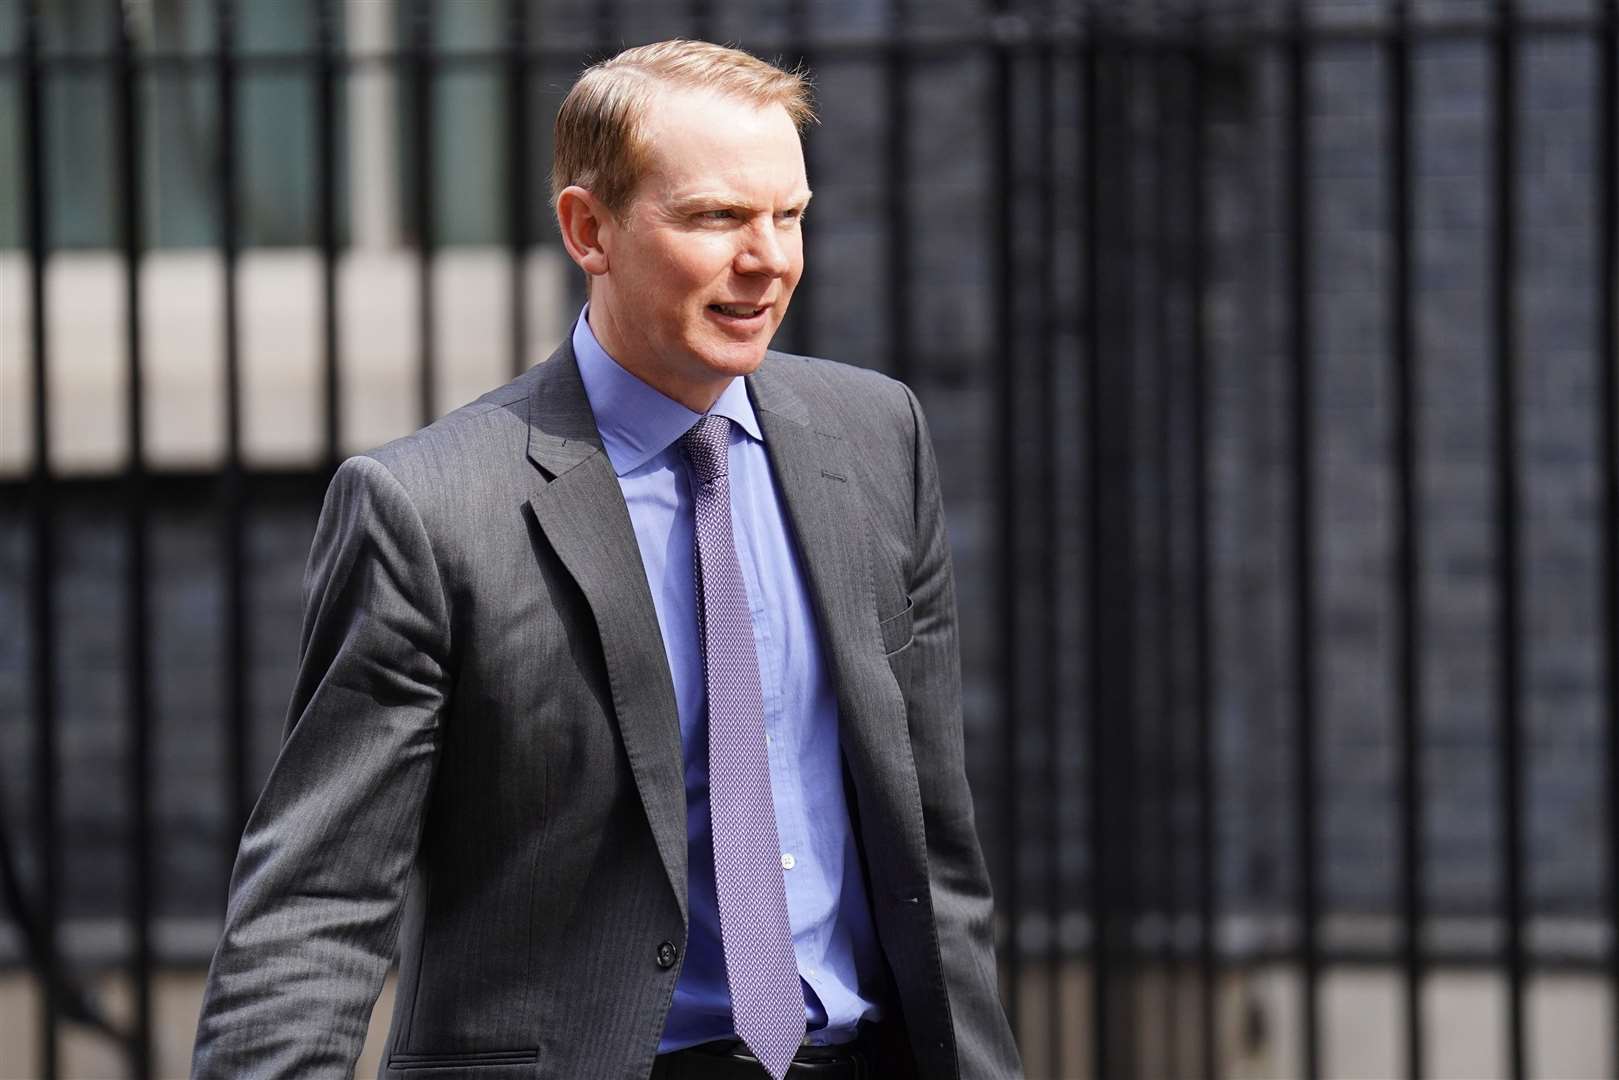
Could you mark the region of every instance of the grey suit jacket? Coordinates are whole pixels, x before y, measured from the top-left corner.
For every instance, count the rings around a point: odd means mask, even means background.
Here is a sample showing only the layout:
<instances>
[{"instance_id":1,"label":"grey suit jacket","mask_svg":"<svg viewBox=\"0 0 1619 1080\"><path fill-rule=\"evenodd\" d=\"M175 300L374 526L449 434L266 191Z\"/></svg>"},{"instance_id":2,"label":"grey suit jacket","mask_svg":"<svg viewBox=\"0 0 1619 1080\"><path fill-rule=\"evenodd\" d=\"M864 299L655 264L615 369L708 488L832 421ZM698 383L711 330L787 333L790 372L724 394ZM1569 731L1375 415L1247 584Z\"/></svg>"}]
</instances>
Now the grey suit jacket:
<instances>
[{"instance_id":1,"label":"grey suit jacket","mask_svg":"<svg viewBox=\"0 0 1619 1080\"><path fill-rule=\"evenodd\" d=\"M226 926L209 974L192 1071L205 1078L349 1076L363 1043L369 1015L397 946L401 977L381 1075L391 1079L644 1078L651 1068L680 967L687 927L685 792L675 698L649 590L618 481L602 448L570 347L548 361L423 430L341 465L328 492L308 565L301 660L282 749L244 835L231 883ZM881 948L921 1077L1011 1078L1021 1070L999 1000L991 941L991 899L964 772L954 589L932 449L915 398L900 383L851 367L772 352L748 383L805 567L840 708L840 736Z\"/></svg>"}]
</instances>

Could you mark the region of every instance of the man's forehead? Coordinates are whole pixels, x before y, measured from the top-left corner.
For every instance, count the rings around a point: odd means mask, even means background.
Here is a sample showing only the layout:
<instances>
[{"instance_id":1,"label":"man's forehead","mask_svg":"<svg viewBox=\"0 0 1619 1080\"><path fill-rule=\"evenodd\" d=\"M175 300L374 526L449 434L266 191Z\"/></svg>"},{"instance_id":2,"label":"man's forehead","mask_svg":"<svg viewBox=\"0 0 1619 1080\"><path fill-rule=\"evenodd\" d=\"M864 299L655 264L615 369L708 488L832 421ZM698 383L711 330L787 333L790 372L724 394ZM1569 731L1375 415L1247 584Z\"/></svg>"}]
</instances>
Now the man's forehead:
<instances>
[{"instance_id":1,"label":"man's forehead","mask_svg":"<svg viewBox=\"0 0 1619 1080\"><path fill-rule=\"evenodd\" d=\"M642 120L649 128L661 124L678 124L705 120L717 113L730 114L753 114L762 118L781 119L792 125L791 117L784 105L778 102L761 103L742 95L715 88L662 83L651 96Z\"/></svg>"},{"instance_id":2,"label":"man's forehead","mask_svg":"<svg viewBox=\"0 0 1619 1080\"><path fill-rule=\"evenodd\" d=\"M641 190L671 200L756 198L767 193L772 201L807 201L809 194L798 133L785 109L776 103L760 106L746 100L699 90L681 89L649 110L643 132L646 156Z\"/></svg>"},{"instance_id":3,"label":"man's forehead","mask_svg":"<svg viewBox=\"0 0 1619 1080\"><path fill-rule=\"evenodd\" d=\"M730 159L757 152L801 160L800 134L784 106L777 103L761 104L735 96L700 89L680 88L654 99L642 120L639 137L650 164L708 149Z\"/></svg>"}]
</instances>

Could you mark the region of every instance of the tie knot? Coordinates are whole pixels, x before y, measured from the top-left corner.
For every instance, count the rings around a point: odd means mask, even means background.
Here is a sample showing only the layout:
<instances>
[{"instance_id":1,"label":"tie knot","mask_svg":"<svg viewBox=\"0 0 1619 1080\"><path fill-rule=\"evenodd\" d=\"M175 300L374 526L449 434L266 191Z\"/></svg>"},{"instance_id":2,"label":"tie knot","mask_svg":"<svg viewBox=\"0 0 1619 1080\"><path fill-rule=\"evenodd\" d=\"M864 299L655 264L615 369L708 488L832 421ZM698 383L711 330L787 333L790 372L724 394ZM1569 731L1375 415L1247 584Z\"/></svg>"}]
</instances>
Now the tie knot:
<instances>
[{"instance_id":1,"label":"tie knot","mask_svg":"<svg viewBox=\"0 0 1619 1080\"><path fill-rule=\"evenodd\" d=\"M710 414L699 419L681 438L682 447L699 481L705 484L710 483L719 477L727 475L730 422L727 417Z\"/></svg>"}]
</instances>

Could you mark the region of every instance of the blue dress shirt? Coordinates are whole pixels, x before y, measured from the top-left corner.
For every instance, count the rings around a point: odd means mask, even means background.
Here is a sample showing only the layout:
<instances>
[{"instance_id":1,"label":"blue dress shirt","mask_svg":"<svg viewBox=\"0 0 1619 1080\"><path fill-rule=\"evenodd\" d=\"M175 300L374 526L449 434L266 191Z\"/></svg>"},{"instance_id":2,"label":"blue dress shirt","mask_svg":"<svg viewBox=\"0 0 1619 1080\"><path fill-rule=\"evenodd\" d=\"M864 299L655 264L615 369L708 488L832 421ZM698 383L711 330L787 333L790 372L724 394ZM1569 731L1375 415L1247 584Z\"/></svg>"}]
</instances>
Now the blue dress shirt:
<instances>
[{"instance_id":1,"label":"blue dress shirt","mask_svg":"<svg viewBox=\"0 0 1619 1080\"><path fill-rule=\"evenodd\" d=\"M728 456L734 537L750 608L759 665L770 770L791 929L804 994L810 1042L847 1042L861 1019L879 1016L875 998L881 964L844 791L836 698L826 671L812 607L758 424L742 379L732 380L710 411L734 421ZM688 839L689 938L659 1051L665 1052L734 1035L717 910L708 791L708 741L693 563L693 510L688 467L677 441L700 417L625 370L602 349L588 324L588 305L575 324L572 341L585 390L629 511L663 639L676 698L683 747Z\"/></svg>"}]
</instances>

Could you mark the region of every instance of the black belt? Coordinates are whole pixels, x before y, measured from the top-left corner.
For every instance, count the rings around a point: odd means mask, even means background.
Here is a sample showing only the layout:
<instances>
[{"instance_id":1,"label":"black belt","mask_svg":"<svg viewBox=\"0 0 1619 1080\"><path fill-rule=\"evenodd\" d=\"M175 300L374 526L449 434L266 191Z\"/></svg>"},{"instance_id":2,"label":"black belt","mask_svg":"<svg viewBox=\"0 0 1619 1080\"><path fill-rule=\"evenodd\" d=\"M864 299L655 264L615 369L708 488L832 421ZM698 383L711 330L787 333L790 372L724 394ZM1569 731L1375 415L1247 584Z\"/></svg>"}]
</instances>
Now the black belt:
<instances>
[{"instance_id":1,"label":"black belt","mask_svg":"<svg viewBox=\"0 0 1619 1080\"><path fill-rule=\"evenodd\" d=\"M707 1043L657 1056L649 1080L756 1080L767 1075L763 1067L739 1039ZM801 1046L786 1074L788 1080L876 1080L886 1074L878 1069L881 1058L874 1050L875 1040L863 1031L861 1039L849 1044L820 1046L810 1045Z\"/></svg>"}]
</instances>

